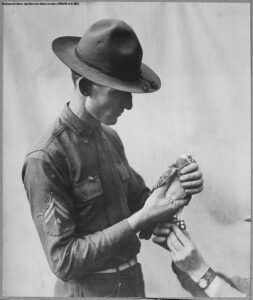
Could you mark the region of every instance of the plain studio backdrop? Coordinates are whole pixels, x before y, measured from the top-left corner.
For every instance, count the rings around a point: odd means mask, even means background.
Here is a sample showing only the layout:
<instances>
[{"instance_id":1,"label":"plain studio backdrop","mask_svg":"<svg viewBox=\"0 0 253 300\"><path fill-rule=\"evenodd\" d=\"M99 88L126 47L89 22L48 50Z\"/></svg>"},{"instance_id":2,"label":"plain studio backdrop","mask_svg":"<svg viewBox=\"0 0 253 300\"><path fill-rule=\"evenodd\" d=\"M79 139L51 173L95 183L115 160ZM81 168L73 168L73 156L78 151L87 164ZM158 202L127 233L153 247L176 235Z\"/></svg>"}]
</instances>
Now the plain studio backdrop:
<instances>
[{"instance_id":1,"label":"plain studio backdrop","mask_svg":"<svg viewBox=\"0 0 253 300\"><path fill-rule=\"evenodd\" d=\"M116 18L124 20L133 27L142 45L144 52L143 61L158 73L162 81L162 88L154 94L135 94L133 98L133 109L124 113L114 127L122 138L130 164L142 175L148 186L152 186L171 163L182 153L190 153L197 160L204 175L204 191L193 199L182 215L186 221L188 229L209 264L214 268L231 276L236 275L250 277L250 224L242 221L250 212L250 165L251 147L250 64L250 3L210 3L100 2L75 5L13 5L4 7L4 104L3 215L3 296L52 296L55 277L49 268L30 214L30 210L21 179L21 170L25 155L33 142L59 114L71 96L73 86L68 68L51 51L51 41L60 35L82 35L89 25L102 18ZM144 241L138 259L142 264L148 297L188 297L188 293L182 289L171 269L170 253L149 241Z\"/></svg>"}]
</instances>

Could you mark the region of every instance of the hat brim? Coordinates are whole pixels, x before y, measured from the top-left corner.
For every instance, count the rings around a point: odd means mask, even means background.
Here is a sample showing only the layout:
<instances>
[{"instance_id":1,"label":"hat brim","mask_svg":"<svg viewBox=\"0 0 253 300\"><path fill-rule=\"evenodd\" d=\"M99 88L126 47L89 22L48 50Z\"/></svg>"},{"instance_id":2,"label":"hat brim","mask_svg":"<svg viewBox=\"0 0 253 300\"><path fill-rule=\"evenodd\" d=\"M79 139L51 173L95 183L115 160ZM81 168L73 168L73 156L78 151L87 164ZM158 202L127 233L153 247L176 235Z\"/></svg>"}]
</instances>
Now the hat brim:
<instances>
[{"instance_id":1,"label":"hat brim","mask_svg":"<svg viewBox=\"0 0 253 300\"><path fill-rule=\"evenodd\" d=\"M146 65L143 62L141 65L141 78L137 80L125 80L114 77L104 73L86 64L78 59L75 54L75 50L77 45L81 38L73 36L64 36L58 38L54 40L52 44L52 48L57 57L66 65L71 69L93 82L109 87L120 90L135 93L149 93L157 91L161 86L161 82L157 74ZM149 84L153 82L155 84Z\"/></svg>"}]
</instances>

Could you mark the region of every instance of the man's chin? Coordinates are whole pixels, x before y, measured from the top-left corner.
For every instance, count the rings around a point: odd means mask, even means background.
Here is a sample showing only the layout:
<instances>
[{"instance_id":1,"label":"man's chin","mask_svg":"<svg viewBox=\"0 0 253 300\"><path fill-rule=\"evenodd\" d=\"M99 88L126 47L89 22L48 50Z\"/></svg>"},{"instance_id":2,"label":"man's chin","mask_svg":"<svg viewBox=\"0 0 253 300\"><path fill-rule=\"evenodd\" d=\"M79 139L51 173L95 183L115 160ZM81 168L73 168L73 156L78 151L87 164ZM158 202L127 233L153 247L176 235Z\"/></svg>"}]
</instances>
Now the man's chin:
<instances>
[{"instance_id":1,"label":"man's chin","mask_svg":"<svg viewBox=\"0 0 253 300\"><path fill-rule=\"evenodd\" d=\"M108 125L115 125L117 123L118 117L113 118L109 119L103 121L102 123Z\"/></svg>"}]
</instances>

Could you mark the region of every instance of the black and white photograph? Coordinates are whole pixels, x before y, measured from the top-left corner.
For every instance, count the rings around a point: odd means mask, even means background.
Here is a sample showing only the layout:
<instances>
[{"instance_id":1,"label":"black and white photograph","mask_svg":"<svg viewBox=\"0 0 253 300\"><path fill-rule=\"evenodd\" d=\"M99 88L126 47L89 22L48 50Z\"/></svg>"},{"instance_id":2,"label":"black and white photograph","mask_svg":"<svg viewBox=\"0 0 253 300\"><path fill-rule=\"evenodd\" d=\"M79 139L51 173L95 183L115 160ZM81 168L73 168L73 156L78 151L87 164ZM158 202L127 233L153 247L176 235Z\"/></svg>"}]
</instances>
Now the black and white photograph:
<instances>
[{"instance_id":1,"label":"black and white photograph","mask_svg":"<svg viewBox=\"0 0 253 300\"><path fill-rule=\"evenodd\" d=\"M251 247L251 4L247 2L99 2L65 1L2 1L3 18L2 151L2 297L92 297L141 298L250 297Z\"/></svg>"}]
</instances>

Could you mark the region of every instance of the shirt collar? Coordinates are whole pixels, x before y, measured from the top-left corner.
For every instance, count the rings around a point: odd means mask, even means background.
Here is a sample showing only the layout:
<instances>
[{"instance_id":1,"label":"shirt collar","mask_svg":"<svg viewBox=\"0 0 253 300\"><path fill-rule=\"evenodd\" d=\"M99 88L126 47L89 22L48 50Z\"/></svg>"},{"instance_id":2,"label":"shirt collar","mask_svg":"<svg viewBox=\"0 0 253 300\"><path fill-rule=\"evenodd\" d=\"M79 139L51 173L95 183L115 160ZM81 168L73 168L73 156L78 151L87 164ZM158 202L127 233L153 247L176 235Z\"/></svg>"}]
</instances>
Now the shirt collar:
<instances>
[{"instance_id":1,"label":"shirt collar","mask_svg":"<svg viewBox=\"0 0 253 300\"><path fill-rule=\"evenodd\" d=\"M85 110L84 113L84 119L79 118L73 113L69 107L69 101L64 108L60 116L61 120L69 127L78 134L88 140L91 135L94 131L96 129L101 127L101 123Z\"/></svg>"}]
</instances>

